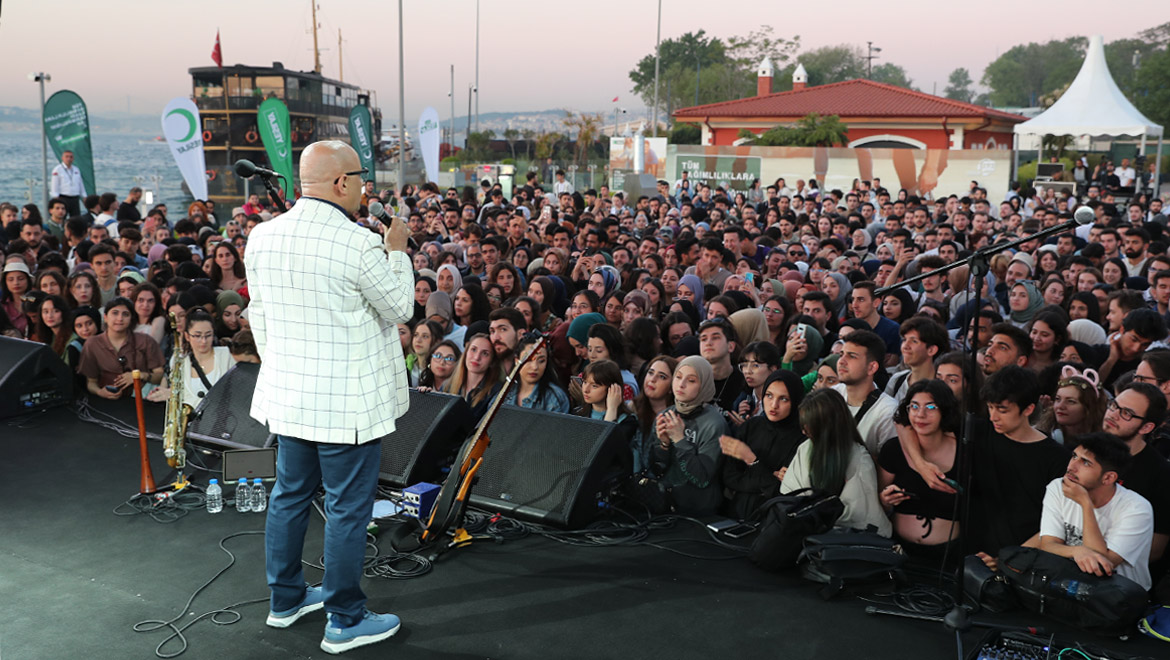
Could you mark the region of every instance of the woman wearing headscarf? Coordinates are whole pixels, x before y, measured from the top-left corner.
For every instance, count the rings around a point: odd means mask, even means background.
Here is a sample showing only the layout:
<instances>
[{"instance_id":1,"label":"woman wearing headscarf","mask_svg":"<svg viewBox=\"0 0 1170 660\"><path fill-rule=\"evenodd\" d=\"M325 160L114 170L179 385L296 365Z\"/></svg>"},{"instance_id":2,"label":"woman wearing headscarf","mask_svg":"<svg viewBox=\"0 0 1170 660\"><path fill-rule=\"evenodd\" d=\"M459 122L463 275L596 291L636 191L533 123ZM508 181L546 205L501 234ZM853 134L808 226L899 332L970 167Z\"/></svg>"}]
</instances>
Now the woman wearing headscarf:
<instances>
[{"instance_id":1,"label":"woman wearing headscarf","mask_svg":"<svg viewBox=\"0 0 1170 660\"><path fill-rule=\"evenodd\" d=\"M733 436L725 435L720 438L721 449L725 457L722 473L724 487L731 493L727 513L731 517L742 520L751 515L761 504L777 494L787 467L804 437L799 424L798 408L804 396L804 386L797 374L781 369L772 373L764 383L761 405L764 414L750 417Z\"/></svg>"},{"instance_id":2,"label":"woman wearing headscarf","mask_svg":"<svg viewBox=\"0 0 1170 660\"><path fill-rule=\"evenodd\" d=\"M736 331L740 346L745 346L751 343L770 341L770 335L764 313L754 308L747 308L732 313L729 320Z\"/></svg>"},{"instance_id":3,"label":"woman wearing headscarf","mask_svg":"<svg viewBox=\"0 0 1170 660\"><path fill-rule=\"evenodd\" d=\"M616 269L611 266L604 265L596 268L590 276L587 283L587 287L599 296L598 298L604 300L606 296L618 289L621 283L620 275Z\"/></svg>"},{"instance_id":4,"label":"woman wearing headscarf","mask_svg":"<svg viewBox=\"0 0 1170 660\"><path fill-rule=\"evenodd\" d=\"M690 301L694 306L697 311L700 318L705 318L704 293L704 287L701 280L698 276L692 274L686 275L679 279L676 297Z\"/></svg>"},{"instance_id":5,"label":"woman wearing headscarf","mask_svg":"<svg viewBox=\"0 0 1170 660\"><path fill-rule=\"evenodd\" d=\"M1011 287L1008 293L1009 316L1007 320L1017 327L1024 328L1044 305L1043 297L1035 283L1029 280L1019 280Z\"/></svg>"},{"instance_id":6,"label":"woman wearing headscarf","mask_svg":"<svg viewBox=\"0 0 1170 660\"><path fill-rule=\"evenodd\" d=\"M148 266L159 260L163 259L168 246L162 243L156 243L150 247L147 257Z\"/></svg>"},{"instance_id":7,"label":"woman wearing headscarf","mask_svg":"<svg viewBox=\"0 0 1170 660\"><path fill-rule=\"evenodd\" d=\"M651 317L651 305L649 296L645 292L635 289L626 293L622 300L623 308L623 315L621 329L625 330L638 318Z\"/></svg>"},{"instance_id":8,"label":"woman wearing headscarf","mask_svg":"<svg viewBox=\"0 0 1170 660\"><path fill-rule=\"evenodd\" d=\"M438 290L446 292L450 296L454 298L456 292L463 287L462 277L457 268L451 264L443 264L437 271L437 275L436 279Z\"/></svg>"},{"instance_id":9,"label":"woman wearing headscarf","mask_svg":"<svg viewBox=\"0 0 1170 660\"><path fill-rule=\"evenodd\" d=\"M1088 319L1078 319L1071 321L1068 325L1068 335L1070 340L1084 343L1090 346L1101 346L1107 344L1107 334L1100 324L1094 322Z\"/></svg>"},{"instance_id":10,"label":"woman wearing headscarf","mask_svg":"<svg viewBox=\"0 0 1170 660\"><path fill-rule=\"evenodd\" d=\"M700 313L695 305L689 300L682 299L672 302L669 309L670 313L679 312L684 314L691 319L695 328L699 326L704 319L700 318Z\"/></svg>"},{"instance_id":11,"label":"woman wearing headscarf","mask_svg":"<svg viewBox=\"0 0 1170 660\"><path fill-rule=\"evenodd\" d=\"M727 423L719 409L711 403L715 396L714 376L710 365L702 356L688 356L678 363L672 384L676 403L657 417L655 429L658 441L652 448L649 471L659 479L659 485L674 510L685 515L711 515L719 509L723 498L720 471L721 451L719 438L728 432Z\"/></svg>"},{"instance_id":12,"label":"woman wearing headscarf","mask_svg":"<svg viewBox=\"0 0 1170 660\"><path fill-rule=\"evenodd\" d=\"M827 272L821 284L821 290L829 296L831 300L830 304L835 317L841 320L845 318L852 289L852 284L845 275L834 272Z\"/></svg>"},{"instance_id":13,"label":"woman wearing headscarf","mask_svg":"<svg viewBox=\"0 0 1170 660\"><path fill-rule=\"evenodd\" d=\"M781 364L781 369L793 371L798 377L803 377L812 372L824 348L824 338L814 325L808 322L808 317L804 317L803 321L798 317L789 334ZM804 323L804 332L803 337L796 331L800 323Z\"/></svg>"}]
</instances>

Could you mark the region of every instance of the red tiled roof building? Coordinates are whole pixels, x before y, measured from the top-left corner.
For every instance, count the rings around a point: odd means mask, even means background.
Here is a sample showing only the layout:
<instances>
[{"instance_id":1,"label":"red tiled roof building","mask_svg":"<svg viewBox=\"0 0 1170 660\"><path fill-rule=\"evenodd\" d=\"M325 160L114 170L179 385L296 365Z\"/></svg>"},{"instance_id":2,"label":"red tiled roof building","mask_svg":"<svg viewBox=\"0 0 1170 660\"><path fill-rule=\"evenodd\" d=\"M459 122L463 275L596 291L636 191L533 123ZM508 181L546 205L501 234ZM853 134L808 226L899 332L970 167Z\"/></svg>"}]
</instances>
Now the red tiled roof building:
<instances>
[{"instance_id":1,"label":"red tiled roof building","mask_svg":"<svg viewBox=\"0 0 1170 660\"><path fill-rule=\"evenodd\" d=\"M742 128L759 134L780 124L792 124L808 114L837 115L848 128L848 147L891 147L945 149L1010 149L1012 144L1012 126L1027 119L1022 116L864 79L857 79L807 88L807 75L800 64L794 72L792 91L772 93L772 65L766 59L759 68L757 95L753 97L680 109L672 114L677 122L698 124L702 132L702 145L732 146Z\"/></svg>"}]
</instances>

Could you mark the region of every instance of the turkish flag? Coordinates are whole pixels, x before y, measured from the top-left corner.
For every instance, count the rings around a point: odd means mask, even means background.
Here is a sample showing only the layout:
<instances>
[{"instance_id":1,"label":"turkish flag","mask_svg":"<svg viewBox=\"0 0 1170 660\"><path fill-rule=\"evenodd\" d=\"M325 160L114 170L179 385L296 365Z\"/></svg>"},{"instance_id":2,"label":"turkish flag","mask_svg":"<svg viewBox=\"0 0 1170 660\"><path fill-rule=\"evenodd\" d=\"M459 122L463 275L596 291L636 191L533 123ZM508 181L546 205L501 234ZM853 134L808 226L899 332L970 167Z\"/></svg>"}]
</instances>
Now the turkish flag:
<instances>
[{"instance_id":1,"label":"turkish flag","mask_svg":"<svg viewBox=\"0 0 1170 660\"><path fill-rule=\"evenodd\" d=\"M619 98L620 97L615 96L612 102L618 102Z\"/></svg>"},{"instance_id":2,"label":"turkish flag","mask_svg":"<svg viewBox=\"0 0 1170 660\"><path fill-rule=\"evenodd\" d=\"M223 67L219 32L218 29L214 47L211 56L214 62L221 68Z\"/></svg>"}]
</instances>

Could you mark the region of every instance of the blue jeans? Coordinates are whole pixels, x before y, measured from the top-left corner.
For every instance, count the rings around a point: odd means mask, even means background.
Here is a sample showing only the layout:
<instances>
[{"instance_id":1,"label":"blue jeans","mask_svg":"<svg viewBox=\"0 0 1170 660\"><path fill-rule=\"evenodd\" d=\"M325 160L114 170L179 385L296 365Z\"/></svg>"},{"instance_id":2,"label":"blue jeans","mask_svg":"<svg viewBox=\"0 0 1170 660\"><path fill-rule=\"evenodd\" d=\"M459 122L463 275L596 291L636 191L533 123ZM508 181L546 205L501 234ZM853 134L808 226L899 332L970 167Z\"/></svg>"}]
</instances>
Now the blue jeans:
<instances>
[{"instance_id":1,"label":"blue jeans","mask_svg":"<svg viewBox=\"0 0 1170 660\"><path fill-rule=\"evenodd\" d=\"M358 445L316 443L285 436L278 436L277 482L272 491L266 521L266 574L271 593L271 609L277 613L293 609L303 601L305 586L301 560L312 502L321 484L325 489L325 573L322 586L326 612L338 615L343 625L354 625L362 619L367 598L360 586L367 534L377 487L381 450L381 440Z\"/></svg>"}]
</instances>

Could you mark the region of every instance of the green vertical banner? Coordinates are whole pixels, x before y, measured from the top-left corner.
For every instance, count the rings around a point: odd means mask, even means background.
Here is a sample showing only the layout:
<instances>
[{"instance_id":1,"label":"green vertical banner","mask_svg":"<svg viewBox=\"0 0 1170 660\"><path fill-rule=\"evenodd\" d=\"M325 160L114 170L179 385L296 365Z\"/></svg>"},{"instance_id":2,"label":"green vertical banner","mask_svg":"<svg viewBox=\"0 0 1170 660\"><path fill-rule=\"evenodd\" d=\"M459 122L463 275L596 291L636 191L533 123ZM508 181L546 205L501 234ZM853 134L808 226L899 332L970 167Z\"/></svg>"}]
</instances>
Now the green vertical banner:
<instances>
[{"instance_id":1,"label":"green vertical banner","mask_svg":"<svg viewBox=\"0 0 1170 660\"><path fill-rule=\"evenodd\" d=\"M46 102L42 113L46 136L58 161L66 150L74 153L74 164L80 169L87 194L98 194L95 182L93 157L87 108L80 96L68 89L54 93Z\"/></svg>"},{"instance_id":2,"label":"green vertical banner","mask_svg":"<svg viewBox=\"0 0 1170 660\"><path fill-rule=\"evenodd\" d=\"M352 108L349 118L349 133L351 144L359 156L361 166L369 171L363 178L364 181L375 181L375 160L374 156L371 115L367 106L359 104Z\"/></svg>"},{"instance_id":3,"label":"green vertical banner","mask_svg":"<svg viewBox=\"0 0 1170 660\"><path fill-rule=\"evenodd\" d=\"M295 188L293 176L292 147L290 129L290 116L286 105L280 99L270 98L260 103L257 122L259 132L273 170L285 177L280 183L285 199L292 199Z\"/></svg>"}]
</instances>

